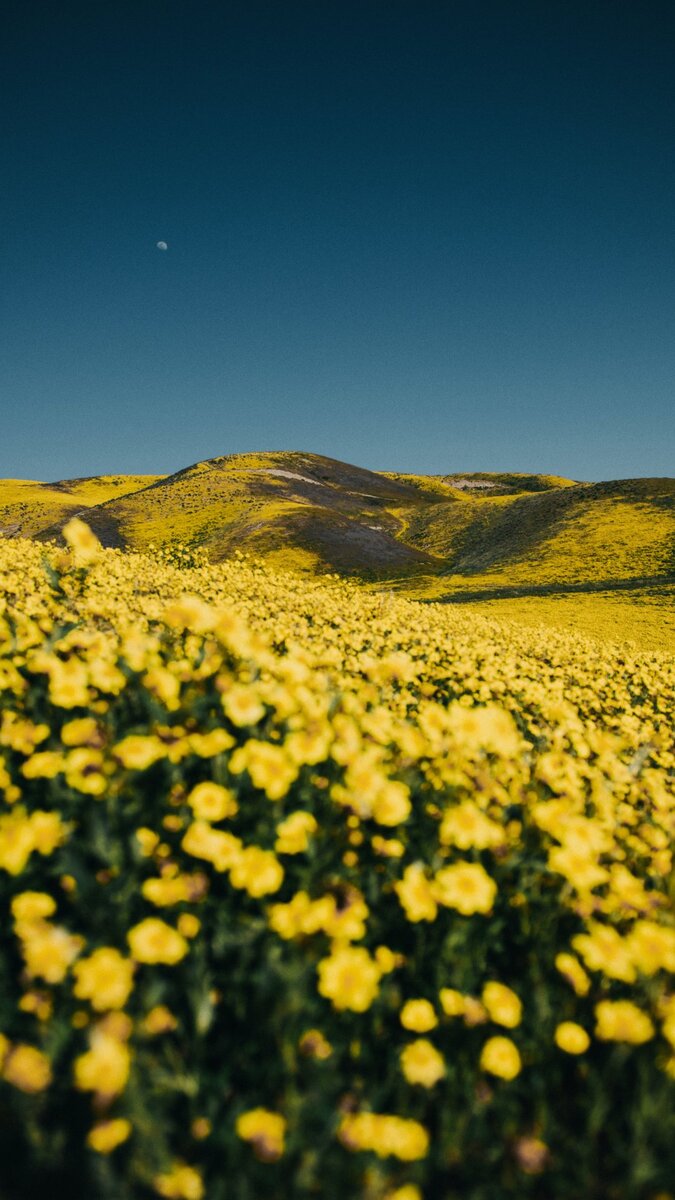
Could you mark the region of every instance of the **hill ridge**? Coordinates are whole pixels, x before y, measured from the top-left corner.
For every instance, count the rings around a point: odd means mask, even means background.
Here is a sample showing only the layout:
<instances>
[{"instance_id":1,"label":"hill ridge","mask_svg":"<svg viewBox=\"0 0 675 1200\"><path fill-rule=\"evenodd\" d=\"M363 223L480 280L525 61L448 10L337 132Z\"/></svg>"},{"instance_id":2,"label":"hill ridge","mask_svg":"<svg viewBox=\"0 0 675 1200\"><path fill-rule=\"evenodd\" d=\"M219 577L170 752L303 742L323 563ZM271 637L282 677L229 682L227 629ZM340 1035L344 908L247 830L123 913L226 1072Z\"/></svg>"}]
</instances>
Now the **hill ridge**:
<instances>
[{"instance_id":1,"label":"hill ridge","mask_svg":"<svg viewBox=\"0 0 675 1200\"><path fill-rule=\"evenodd\" d=\"M104 545L139 551L178 543L203 550L216 562L242 548L275 564L306 573L341 572L371 584L391 586L421 598L541 594L556 588L611 588L670 585L675 578L675 479L655 477L590 482L523 472L449 472L433 475L377 471L300 449L231 453L197 461L166 475L92 476L53 481L0 481L0 534L5 537L28 536L43 540L58 539L64 523L76 512L87 520Z\"/></svg>"}]
</instances>

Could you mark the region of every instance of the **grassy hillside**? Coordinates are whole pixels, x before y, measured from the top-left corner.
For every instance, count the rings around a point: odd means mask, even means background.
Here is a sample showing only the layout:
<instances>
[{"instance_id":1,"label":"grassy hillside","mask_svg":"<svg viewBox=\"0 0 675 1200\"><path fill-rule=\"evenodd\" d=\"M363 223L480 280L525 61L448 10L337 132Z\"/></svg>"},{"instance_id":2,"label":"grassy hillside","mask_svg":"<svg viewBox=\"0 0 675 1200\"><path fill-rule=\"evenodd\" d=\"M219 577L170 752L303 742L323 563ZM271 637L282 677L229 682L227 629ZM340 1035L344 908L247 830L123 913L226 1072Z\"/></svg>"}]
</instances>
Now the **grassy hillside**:
<instances>
[{"instance_id":1,"label":"grassy hillside","mask_svg":"<svg viewBox=\"0 0 675 1200\"><path fill-rule=\"evenodd\" d=\"M463 506L442 502L427 507L410 525L407 532L408 541L446 559L443 588L454 590L494 589L506 586L596 583L648 578L667 578L675 575L675 479L640 479L605 483L576 485L508 498L468 498Z\"/></svg>"},{"instance_id":2,"label":"grassy hillside","mask_svg":"<svg viewBox=\"0 0 675 1200\"><path fill-rule=\"evenodd\" d=\"M322 456L297 451L228 455L194 464L169 476L109 476L47 484L29 481L0 481L0 534L52 540L72 514L86 510L86 519L105 546L141 551L178 544L203 550L212 562L224 561L242 549L279 567L313 575L336 572L419 599L498 603L527 621L634 639L645 648L670 645L675 562L675 479L644 479L583 483L556 476L508 473L458 473L433 476L374 472Z\"/></svg>"},{"instance_id":3,"label":"grassy hillside","mask_svg":"<svg viewBox=\"0 0 675 1200\"><path fill-rule=\"evenodd\" d=\"M73 479L49 483L17 479L0 480L0 535L32 537L51 526L64 524L72 515L135 491L161 478L154 475L117 475Z\"/></svg>"},{"instance_id":4,"label":"grassy hillside","mask_svg":"<svg viewBox=\"0 0 675 1200\"><path fill-rule=\"evenodd\" d=\"M409 484L322 456L298 453L268 453L225 456L196 464L123 497L107 500L88 513L88 521L104 545L144 550L150 546L180 543L202 547L215 563L244 547L255 554L282 558L285 565L305 570L332 571L369 576L393 572L404 576L419 568L436 568L435 558L424 549L409 545L400 537L402 522L397 513L425 502ZM42 537L54 536L61 522L43 529Z\"/></svg>"}]
</instances>

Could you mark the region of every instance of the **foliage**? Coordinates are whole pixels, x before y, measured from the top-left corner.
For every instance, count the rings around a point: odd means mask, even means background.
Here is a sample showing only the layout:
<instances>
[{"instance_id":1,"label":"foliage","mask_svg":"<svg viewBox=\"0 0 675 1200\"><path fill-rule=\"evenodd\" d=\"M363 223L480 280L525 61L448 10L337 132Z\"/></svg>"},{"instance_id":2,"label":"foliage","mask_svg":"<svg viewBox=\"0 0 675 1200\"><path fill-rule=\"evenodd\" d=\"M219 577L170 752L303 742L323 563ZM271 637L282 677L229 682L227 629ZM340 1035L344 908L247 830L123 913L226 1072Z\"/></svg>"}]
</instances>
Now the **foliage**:
<instances>
[{"instance_id":1,"label":"foliage","mask_svg":"<svg viewBox=\"0 0 675 1200\"><path fill-rule=\"evenodd\" d=\"M0 903L4 915L0 964L0 1192L11 1200L51 1193L99 1198L225 1200L361 1197L365 1200L521 1200L653 1200L666 1194L675 1173L675 932L672 871L675 665L667 655L643 655L438 606L373 595L335 578L304 582L242 557L214 566L102 550L84 525L67 526L68 551L19 541L0 543L0 576L5 602L0 618Z\"/></svg>"}]
</instances>

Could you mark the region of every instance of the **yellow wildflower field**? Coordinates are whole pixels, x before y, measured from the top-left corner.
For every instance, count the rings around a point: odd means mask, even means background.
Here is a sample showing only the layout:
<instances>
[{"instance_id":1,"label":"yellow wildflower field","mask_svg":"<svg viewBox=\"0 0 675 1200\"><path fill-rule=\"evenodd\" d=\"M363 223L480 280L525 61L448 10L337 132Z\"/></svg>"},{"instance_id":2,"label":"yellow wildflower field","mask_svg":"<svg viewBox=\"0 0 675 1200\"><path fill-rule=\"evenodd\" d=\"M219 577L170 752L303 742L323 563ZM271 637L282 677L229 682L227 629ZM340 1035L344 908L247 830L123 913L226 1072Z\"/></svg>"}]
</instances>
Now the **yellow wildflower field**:
<instances>
[{"instance_id":1,"label":"yellow wildflower field","mask_svg":"<svg viewBox=\"0 0 675 1200\"><path fill-rule=\"evenodd\" d=\"M233 1200L356 1197L366 1200L581 1200L666 1200L675 1179L674 659L461 609L372 594L334 576L310 581L242 557L211 566L190 550L134 554L102 549L77 518L66 527L66 550L19 540L0 543L0 900L4 917L0 980L0 1194L18 1200L51 1192L113 1200Z\"/></svg>"}]
</instances>

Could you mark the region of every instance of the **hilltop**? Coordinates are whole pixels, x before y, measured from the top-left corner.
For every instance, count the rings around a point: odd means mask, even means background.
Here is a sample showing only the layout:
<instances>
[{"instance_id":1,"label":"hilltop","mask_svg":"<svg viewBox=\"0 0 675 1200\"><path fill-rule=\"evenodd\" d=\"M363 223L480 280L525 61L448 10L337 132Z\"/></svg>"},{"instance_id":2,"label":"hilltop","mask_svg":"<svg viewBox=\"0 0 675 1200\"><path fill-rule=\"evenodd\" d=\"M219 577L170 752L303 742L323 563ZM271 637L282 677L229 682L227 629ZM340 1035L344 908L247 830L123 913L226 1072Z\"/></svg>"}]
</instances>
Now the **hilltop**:
<instances>
[{"instance_id":1,"label":"hilltop","mask_svg":"<svg viewBox=\"0 0 675 1200\"><path fill-rule=\"evenodd\" d=\"M104 476L47 483L12 480L0 481L0 535L57 541L64 523L75 513L85 518L105 546L141 552L177 544L204 550L212 562L223 561L242 550L282 567L314 575L335 572L420 599L514 603L525 620L528 608L549 620L546 603L552 595L576 597L575 615L582 613L589 597L608 599L603 612L620 614L636 602L675 627L671 606L675 591L675 478L585 482L543 474L449 472L435 476L373 471L314 453L266 452L227 455L196 463L167 476Z\"/></svg>"}]
</instances>

